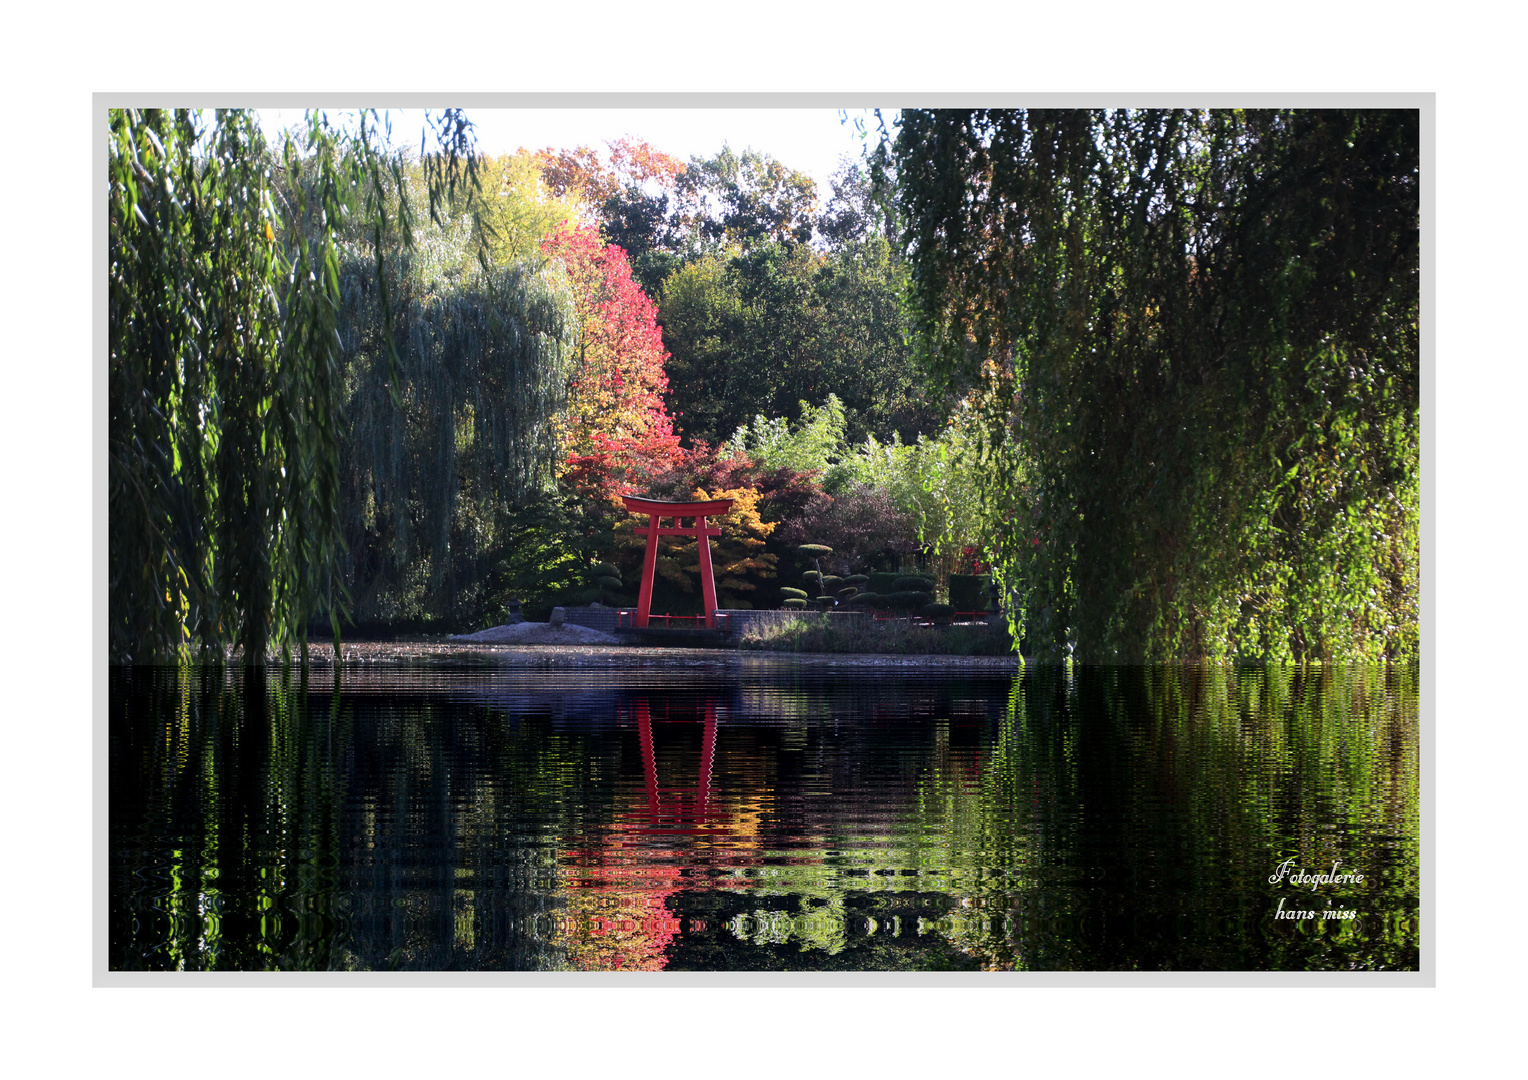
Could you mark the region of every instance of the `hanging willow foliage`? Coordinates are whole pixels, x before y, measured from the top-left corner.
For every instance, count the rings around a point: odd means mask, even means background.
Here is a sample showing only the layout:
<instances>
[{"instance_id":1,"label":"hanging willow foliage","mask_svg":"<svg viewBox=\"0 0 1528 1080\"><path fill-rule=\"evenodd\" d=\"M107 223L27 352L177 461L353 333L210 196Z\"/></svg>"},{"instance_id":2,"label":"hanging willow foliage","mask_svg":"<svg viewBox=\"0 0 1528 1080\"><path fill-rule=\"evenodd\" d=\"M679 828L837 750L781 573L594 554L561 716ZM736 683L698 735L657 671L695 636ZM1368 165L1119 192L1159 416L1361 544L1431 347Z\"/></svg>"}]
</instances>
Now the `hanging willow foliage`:
<instances>
[{"instance_id":1,"label":"hanging willow foliage","mask_svg":"<svg viewBox=\"0 0 1528 1080\"><path fill-rule=\"evenodd\" d=\"M248 663L263 664L268 645L304 644L310 615L342 611L334 568L340 541L340 449L344 363L339 338L341 229L371 235L374 277L384 291L389 274L384 236L412 244L412 216L398 159L377 148L375 116L363 114L357 132L338 131L320 114L311 114L301 137L287 136L274 156L252 113L220 110L210 125L192 111L112 110L109 119L109 611L111 656L121 663L222 656L233 645ZM439 121L444 153L430 157L427 172L432 212L474 181L470 126L450 112ZM274 178L279 170L305 177L279 200ZM382 312L391 311L385 291L378 292Z\"/></svg>"},{"instance_id":2,"label":"hanging willow foliage","mask_svg":"<svg viewBox=\"0 0 1528 1080\"><path fill-rule=\"evenodd\" d=\"M440 275L440 266L459 268L462 260L436 256L423 269L410 259L399 260L392 284L399 306L390 331L377 308L378 292L361 272L346 278L346 330L349 395L344 460L346 568L360 620L390 621L450 618L473 613L484 603L485 559L502 548L515 508L550 497L555 490L553 464L560 453L555 418L564 407L576 331L572 297L565 279L548 264L523 264Z\"/></svg>"},{"instance_id":3,"label":"hanging willow foliage","mask_svg":"<svg viewBox=\"0 0 1528 1080\"><path fill-rule=\"evenodd\" d=\"M1296 660L1414 656L1418 644L1419 400L1419 125L1416 111L905 111L884 159L894 167L914 277L913 296L935 371L973 386L986 418L984 508L999 543L998 569L1020 601L1019 620L1039 655L1128 662L1237 656Z\"/></svg>"}]
</instances>

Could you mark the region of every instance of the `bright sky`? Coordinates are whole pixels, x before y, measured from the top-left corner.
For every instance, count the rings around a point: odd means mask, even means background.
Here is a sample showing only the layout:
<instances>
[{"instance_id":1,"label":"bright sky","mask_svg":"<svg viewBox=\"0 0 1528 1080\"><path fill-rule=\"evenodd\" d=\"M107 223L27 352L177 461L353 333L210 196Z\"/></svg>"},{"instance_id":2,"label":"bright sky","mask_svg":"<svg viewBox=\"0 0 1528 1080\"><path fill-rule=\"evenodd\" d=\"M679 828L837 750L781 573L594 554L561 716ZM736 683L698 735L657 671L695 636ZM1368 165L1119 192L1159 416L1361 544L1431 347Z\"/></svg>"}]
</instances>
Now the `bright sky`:
<instances>
[{"instance_id":1,"label":"bright sky","mask_svg":"<svg viewBox=\"0 0 1528 1080\"><path fill-rule=\"evenodd\" d=\"M608 141L628 134L687 162L692 156L714 156L725 144L740 152L749 149L765 152L788 167L813 175L823 204L832 195L829 181L843 155L858 160L862 145L853 120L862 117L868 130L874 131L874 117L866 110L848 110L848 122L842 120L840 110L828 108L587 108L467 109L467 115L476 128L480 150L491 155L551 147L563 150L586 145L605 153ZM394 139L417 147L424 122L423 109L390 110ZM301 120L303 109L259 109L268 132L272 133Z\"/></svg>"}]
</instances>

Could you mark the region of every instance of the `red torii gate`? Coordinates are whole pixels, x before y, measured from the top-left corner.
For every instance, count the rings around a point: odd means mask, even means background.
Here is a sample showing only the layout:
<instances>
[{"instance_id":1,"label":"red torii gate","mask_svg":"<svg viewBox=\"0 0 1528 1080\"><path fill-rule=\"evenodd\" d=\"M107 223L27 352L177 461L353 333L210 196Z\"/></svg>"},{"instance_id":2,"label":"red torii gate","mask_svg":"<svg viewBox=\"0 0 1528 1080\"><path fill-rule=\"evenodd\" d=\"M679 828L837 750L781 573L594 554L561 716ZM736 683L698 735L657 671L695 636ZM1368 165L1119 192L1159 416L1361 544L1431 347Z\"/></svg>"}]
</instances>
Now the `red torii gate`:
<instances>
[{"instance_id":1,"label":"red torii gate","mask_svg":"<svg viewBox=\"0 0 1528 1080\"><path fill-rule=\"evenodd\" d=\"M647 539L637 610L634 614L633 627L644 628L649 625L657 552L658 538L663 535L693 535L698 539L700 575L703 595L705 627L715 629L716 594L709 537L721 535L721 528L706 523L706 517L726 514L734 501L729 499L695 503L662 502L623 495L622 501L631 513L650 515L645 532ZM679 524L681 518L695 518L694 525L687 527ZM661 518L672 518L675 523L669 527L661 525Z\"/></svg>"}]
</instances>

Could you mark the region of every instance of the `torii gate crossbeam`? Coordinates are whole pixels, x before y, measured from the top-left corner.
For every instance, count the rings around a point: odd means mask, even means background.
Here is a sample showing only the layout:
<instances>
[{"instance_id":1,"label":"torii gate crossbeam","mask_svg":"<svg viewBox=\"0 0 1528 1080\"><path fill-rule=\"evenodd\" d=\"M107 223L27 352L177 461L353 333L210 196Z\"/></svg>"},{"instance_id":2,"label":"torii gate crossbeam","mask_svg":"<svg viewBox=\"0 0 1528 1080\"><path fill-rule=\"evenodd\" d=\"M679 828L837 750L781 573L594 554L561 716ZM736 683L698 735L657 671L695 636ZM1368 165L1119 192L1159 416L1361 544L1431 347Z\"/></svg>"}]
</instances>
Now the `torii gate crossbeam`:
<instances>
[{"instance_id":1,"label":"torii gate crossbeam","mask_svg":"<svg viewBox=\"0 0 1528 1080\"><path fill-rule=\"evenodd\" d=\"M698 542L700 574L703 598L705 627L715 629L716 593L709 538L721 535L721 528L707 524L706 517L726 514L733 504L731 499L692 503L662 502L623 495L622 500L628 510L636 514L647 514L650 518L644 531L647 539L637 608L633 620L633 627L644 628L649 625L656 563L658 539L663 535L680 535L695 536ZM680 526L681 518L694 518L694 525ZM664 518L672 519L673 525L661 525Z\"/></svg>"}]
</instances>

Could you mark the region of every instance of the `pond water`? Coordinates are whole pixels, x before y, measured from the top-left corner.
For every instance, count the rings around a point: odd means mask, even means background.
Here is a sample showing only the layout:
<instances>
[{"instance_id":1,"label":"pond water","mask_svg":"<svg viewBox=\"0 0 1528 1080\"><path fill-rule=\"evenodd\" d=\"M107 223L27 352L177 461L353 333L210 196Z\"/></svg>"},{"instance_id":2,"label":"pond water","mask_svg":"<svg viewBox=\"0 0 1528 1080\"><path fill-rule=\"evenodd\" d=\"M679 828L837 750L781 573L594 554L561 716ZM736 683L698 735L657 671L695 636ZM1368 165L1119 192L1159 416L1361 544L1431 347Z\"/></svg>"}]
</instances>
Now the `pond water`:
<instances>
[{"instance_id":1,"label":"pond water","mask_svg":"<svg viewBox=\"0 0 1528 1080\"><path fill-rule=\"evenodd\" d=\"M1256 971L1417 970L1419 956L1417 673L1382 669L1030 668L1020 674L909 674L782 665L560 670L457 664L445 658L309 680L204 669L115 669L110 677L110 966L113 970Z\"/></svg>"}]
</instances>

